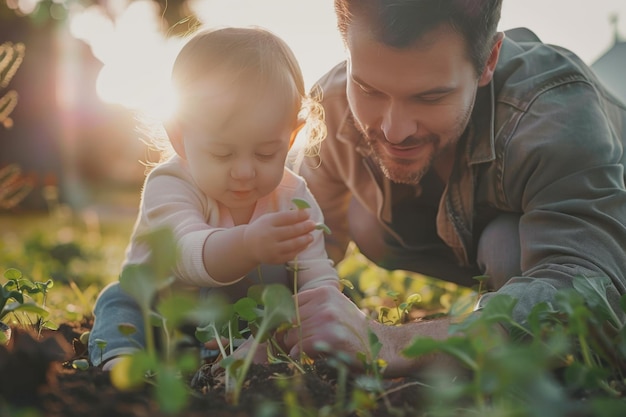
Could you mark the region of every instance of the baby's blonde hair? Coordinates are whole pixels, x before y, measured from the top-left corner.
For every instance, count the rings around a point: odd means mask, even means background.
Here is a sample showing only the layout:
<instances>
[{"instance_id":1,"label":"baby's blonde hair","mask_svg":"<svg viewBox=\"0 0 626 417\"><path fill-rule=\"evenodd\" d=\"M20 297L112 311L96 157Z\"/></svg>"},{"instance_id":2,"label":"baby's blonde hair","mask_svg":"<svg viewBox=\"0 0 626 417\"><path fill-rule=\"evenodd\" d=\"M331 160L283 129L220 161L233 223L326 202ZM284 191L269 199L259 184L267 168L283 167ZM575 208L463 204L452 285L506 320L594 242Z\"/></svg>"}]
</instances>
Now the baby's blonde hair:
<instances>
[{"instance_id":1,"label":"baby's blonde hair","mask_svg":"<svg viewBox=\"0 0 626 417\"><path fill-rule=\"evenodd\" d=\"M173 86L179 100L178 107L173 117L181 121L192 108L199 84L213 73L229 74L233 81L256 81L259 86L276 85L289 87L279 93L292 94L294 102L294 116L305 123L306 140L302 150L306 155L316 155L326 134L323 109L320 102L319 94L307 94L301 69L293 52L284 40L266 29L253 26L249 27L230 27L200 31L191 37L179 52L173 65L171 77ZM143 132L148 137L146 141L151 148L159 152L161 161L170 157L174 151L164 129L154 128L144 123Z\"/></svg>"}]
</instances>

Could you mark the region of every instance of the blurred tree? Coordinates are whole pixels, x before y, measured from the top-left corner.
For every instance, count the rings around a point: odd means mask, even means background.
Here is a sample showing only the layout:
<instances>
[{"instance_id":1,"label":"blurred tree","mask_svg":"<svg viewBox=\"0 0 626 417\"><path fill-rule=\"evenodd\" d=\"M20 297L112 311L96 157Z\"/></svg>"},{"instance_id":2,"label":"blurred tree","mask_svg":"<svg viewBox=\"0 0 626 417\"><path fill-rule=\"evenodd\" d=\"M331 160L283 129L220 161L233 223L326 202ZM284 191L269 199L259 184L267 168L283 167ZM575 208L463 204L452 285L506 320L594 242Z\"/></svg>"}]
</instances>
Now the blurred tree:
<instances>
[{"instance_id":1,"label":"blurred tree","mask_svg":"<svg viewBox=\"0 0 626 417\"><path fill-rule=\"evenodd\" d=\"M141 182L144 167L137 163L144 155L144 145L136 140L134 115L122 106L103 103L96 94L96 80L103 63L94 57L89 45L72 37L69 32L70 10L99 6L114 22L127 5L140 0L129 0L125 3L103 0L0 0L0 42L23 43L30 50L12 84L19 93L20 105L15 109L15 93L7 93L4 113L11 115L3 120L8 125L14 125L10 132L0 127L0 168L15 164L12 169L1 173L15 185L16 178L27 179L34 188L19 207L26 209L47 209L46 189L57 188L60 201L78 209L90 203L98 192L95 187L135 186L135 182ZM186 34L200 24L184 0L149 0L158 6L163 34L168 37Z\"/></svg>"},{"instance_id":2,"label":"blurred tree","mask_svg":"<svg viewBox=\"0 0 626 417\"><path fill-rule=\"evenodd\" d=\"M20 8L20 4L18 0L0 0L0 21L13 19L28 16L35 25L43 24L48 20L65 20L69 15L69 9L73 4L78 3L83 7L86 8L92 5L99 5L106 9L109 3L107 0L34 0L28 4L33 5L32 9L25 10ZM198 21L191 10L188 6L188 0L149 0L155 2L159 7L161 17L163 21L163 26L169 36L178 36L186 33L197 25ZM129 3L135 0L128 0Z\"/></svg>"},{"instance_id":3,"label":"blurred tree","mask_svg":"<svg viewBox=\"0 0 626 417\"><path fill-rule=\"evenodd\" d=\"M23 43L13 43L8 41L0 44L0 126L6 129L10 129L13 125L12 113L17 105L18 99L18 94L14 89L2 94L2 90L7 88L22 62L24 57L25 47ZM32 190L32 185L28 178L22 175L21 171L18 165L14 164L10 164L0 168L0 209L9 209L14 207Z\"/></svg>"}]
</instances>

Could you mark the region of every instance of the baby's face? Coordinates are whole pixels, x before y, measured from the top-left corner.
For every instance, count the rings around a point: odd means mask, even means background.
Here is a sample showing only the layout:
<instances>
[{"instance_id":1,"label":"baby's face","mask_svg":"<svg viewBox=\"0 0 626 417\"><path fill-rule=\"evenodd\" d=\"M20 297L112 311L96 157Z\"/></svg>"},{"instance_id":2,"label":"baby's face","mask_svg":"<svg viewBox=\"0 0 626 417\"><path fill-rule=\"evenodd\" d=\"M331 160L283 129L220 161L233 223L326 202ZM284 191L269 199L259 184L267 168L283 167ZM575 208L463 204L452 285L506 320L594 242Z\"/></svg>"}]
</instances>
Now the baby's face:
<instances>
[{"instance_id":1,"label":"baby's face","mask_svg":"<svg viewBox=\"0 0 626 417\"><path fill-rule=\"evenodd\" d=\"M211 81L202 84L183 124L183 131L185 152L190 171L196 183L207 196L218 201L231 210L252 210L257 200L273 191L282 179L285 161L290 145L291 134L296 124L296 111L293 101L285 98L286 94L265 87L260 91L252 91L248 86L226 82Z\"/></svg>"}]
</instances>

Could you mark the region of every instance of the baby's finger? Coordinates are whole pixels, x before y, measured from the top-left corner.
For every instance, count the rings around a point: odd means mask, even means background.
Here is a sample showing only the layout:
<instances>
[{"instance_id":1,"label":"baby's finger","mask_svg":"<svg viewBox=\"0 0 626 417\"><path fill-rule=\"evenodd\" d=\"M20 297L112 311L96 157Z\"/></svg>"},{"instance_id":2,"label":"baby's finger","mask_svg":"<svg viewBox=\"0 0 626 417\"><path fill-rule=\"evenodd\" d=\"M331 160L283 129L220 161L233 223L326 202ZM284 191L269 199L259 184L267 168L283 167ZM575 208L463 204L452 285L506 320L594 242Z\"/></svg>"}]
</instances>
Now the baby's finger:
<instances>
[{"instance_id":1,"label":"baby's finger","mask_svg":"<svg viewBox=\"0 0 626 417\"><path fill-rule=\"evenodd\" d=\"M212 350L214 350L219 349L219 345L216 339L213 339L204 343L205 348ZM226 346L224 345L228 344L228 339L224 338L221 338L221 339L222 346Z\"/></svg>"}]
</instances>

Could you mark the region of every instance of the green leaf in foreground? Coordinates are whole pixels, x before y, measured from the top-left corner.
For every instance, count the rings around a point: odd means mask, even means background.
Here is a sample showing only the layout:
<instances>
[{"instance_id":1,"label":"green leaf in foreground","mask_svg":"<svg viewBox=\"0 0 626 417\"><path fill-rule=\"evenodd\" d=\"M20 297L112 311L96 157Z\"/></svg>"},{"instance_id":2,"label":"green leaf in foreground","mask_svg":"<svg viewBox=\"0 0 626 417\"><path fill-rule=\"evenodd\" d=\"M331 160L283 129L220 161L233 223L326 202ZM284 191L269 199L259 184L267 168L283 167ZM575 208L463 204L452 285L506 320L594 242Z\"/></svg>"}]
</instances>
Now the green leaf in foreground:
<instances>
[{"instance_id":1,"label":"green leaf in foreground","mask_svg":"<svg viewBox=\"0 0 626 417\"><path fill-rule=\"evenodd\" d=\"M262 298L265 312L262 327L268 332L270 332L286 322L291 322L295 316L295 304L290 290L283 285L277 284L270 284L263 290Z\"/></svg>"}]
</instances>

